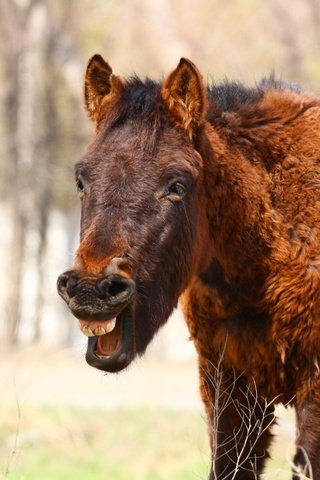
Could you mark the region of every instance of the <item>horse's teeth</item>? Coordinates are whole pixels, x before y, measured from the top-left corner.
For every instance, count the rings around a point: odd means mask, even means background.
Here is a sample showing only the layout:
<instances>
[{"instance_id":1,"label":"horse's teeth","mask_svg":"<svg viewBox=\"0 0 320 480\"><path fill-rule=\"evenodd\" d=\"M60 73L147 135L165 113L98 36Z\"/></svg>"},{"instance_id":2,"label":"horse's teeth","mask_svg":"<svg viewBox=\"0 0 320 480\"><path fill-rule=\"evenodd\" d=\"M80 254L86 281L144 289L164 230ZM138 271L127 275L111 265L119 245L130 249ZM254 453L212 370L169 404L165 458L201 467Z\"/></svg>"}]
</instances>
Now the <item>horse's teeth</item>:
<instances>
[{"instance_id":1,"label":"horse's teeth","mask_svg":"<svg viewBox=\"0 0 320 480\"><path fill-rule=\"evenodd\" d=\"M87 325L85 325L81 327L81 330L83 334L89 337L92 337L96 335L92 332L92 331L90 327Z\"/></svg>"},{"instance_id":2,"label":"horse's teeth","mask_svg":"<svg viewBox=\"0 0 320 480\"><path fill-rule=\"evenodd\" d=\"M94 333L97 336L105 335L107 333L104 327L100 326L99 326L95 328Z\"/></svg>"},{"instance_id":3,"label":"horse's teeth","mask_svg":"<svg viewBox=\"0 0 320 480\"><path fill-rule=\"evenodd\" d=\"M116 323L116 318L115 318L111 320L106 322L105 329L106 329L106 333L108 333L114 330Z\"/></svg>"},{"instance_id":4,"label":"horse's teeth","mask_svg":"<svg viewBox=\"0 0 320 480\"><path fill-rule=\"evenodd\" d=\"M116 318L114 318L114 319L106 321L101 322L102 324L100 325L96 323L98 322L93 322L92 321L93 325L92 327L88 326L91 324L83 324L83 320L78 323L83 334L89 337L97 336L101 336L106 334L114 330L116 323ZM95 323L97 326L94 326Z\"/></svg>"}]
</instances>

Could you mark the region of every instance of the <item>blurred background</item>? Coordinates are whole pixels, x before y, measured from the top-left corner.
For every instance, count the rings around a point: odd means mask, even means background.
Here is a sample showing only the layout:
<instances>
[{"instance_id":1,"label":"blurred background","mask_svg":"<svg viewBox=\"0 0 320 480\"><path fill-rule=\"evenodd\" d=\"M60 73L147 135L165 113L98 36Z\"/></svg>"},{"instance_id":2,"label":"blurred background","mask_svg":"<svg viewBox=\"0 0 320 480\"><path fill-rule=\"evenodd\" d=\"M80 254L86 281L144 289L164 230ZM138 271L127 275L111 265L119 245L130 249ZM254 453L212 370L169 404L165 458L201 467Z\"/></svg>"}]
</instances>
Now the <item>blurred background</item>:
<instances>
[{"instance_id":1,"label":"blurred background","mask_svg":"<svg viewBox=\"0 0 320 480\"><path fill-rule=\"evenodd\" d=\"M0 479L112 479L154 480L163 479L206 479L210 463L205 421L198 392L196 357L178 310L148 351L145 359L139 360L126 372L118 376L105 376L87 366L84 361L85 339L79 334L76 322L57 295L55 285L57 275L70 266L78 239L79 206L74 184L73 164L85 150L93 130L82 108L82 83L87 61L92 54L100 52L107 58L116 74L124 76L135 74L160 78L174 68L182 55L191 58L209 81L218 81L227 77L252 84L270 73L303 85L307 89L320 90L320 0L310 0L166 0L0 0L0 265L0 337ZM288 454L294 434L292 415L285 413L281 425L281 438L265 478L290 479Z\"/></svg>"}]
</instances>

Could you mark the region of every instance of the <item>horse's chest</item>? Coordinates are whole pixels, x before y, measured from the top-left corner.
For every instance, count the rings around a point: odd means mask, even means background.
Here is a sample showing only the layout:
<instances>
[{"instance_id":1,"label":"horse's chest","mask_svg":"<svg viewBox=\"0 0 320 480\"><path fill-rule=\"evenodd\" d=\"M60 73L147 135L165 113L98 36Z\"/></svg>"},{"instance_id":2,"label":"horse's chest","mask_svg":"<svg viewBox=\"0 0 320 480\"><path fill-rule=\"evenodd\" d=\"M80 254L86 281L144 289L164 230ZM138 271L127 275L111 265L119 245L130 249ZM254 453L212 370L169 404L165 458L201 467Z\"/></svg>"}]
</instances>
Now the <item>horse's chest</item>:
<instances>
[{"instance_id":1,"label":"horse's chest","mask_svg":"<svg viewBox=\"0 0 320 480\"><path fill-rule=\"evenodd\" d=\"M269 319L248 308L242 308L234 304L229 307L224 303L223 299L214 288L204 290L198 283L194 288L186 292L183 299L183 308L190 333L199 355L200 363L210 363L214 365L220 364L226 369L233 369L240 374L244 374L248 377L253 377L261 393L270 399L282 393L283 382L288 378L288 373L275 348L271 338L271 323Z\"/></svg>"}]
</instances>

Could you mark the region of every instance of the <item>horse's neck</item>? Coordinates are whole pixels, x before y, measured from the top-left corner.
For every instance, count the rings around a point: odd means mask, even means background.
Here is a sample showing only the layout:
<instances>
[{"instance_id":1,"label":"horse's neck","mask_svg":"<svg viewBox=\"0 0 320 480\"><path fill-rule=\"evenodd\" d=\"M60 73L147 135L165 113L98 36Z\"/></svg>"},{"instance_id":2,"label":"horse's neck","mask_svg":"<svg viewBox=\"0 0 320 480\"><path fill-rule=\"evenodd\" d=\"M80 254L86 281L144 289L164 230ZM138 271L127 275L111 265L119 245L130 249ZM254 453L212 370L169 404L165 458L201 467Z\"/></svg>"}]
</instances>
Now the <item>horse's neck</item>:
<instances>
[{"instance_id":1,"label":"horse's neck","mask_svg":"<svg viewBox=\"0 0 320 480\"><path fill-rule=\"evenodd\" d=\"M209 198L208 207L208 215L212 238L216 257L226 271L233 276L239 274L243 269L257 264L265 254L275 234L274 218L270 198L270 178L263 166L256 163L246 157L239 147L230 147L220 131L218 132L209 126L207 133L208 144L205 149L206 158L204 160L206 191Z\"/></svg>"}]
</instances>

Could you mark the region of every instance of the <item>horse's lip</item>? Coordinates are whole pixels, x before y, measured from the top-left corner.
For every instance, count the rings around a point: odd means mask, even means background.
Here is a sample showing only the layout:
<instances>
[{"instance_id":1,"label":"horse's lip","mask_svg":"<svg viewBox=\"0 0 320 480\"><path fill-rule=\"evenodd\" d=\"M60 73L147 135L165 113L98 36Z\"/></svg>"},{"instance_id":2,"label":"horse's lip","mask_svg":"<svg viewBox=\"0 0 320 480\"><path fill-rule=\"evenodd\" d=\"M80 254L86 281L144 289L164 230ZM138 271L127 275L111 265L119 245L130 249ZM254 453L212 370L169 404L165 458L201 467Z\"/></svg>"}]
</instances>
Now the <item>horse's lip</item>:
<instances>
[{"instance_id":1,"label":"horse's lip","mask_svg":"<svg viewBox=\"0 0 320 480\"><path fill-rule=\"evenodd\" d=\"M121 322L120 326L121 328L121 341L119 349L111 356L101 356L96 353L98 337L91 337L88 339L88 343L86 355L86 361L91 366L106 372L117 372L127 367L131 362L135 354L134 328L133 311L132 306L128 305L117 317L117 322Z\"/></svg>"},{"instance_id":2,"label":"horse's lip","mask_svg":"<svg viewBox=\"0 0 320 480\"><path fill-rule=\"evenodd\" d=\"M110 320L116 317L118 312L119 312L119 309L115 310L108 309L108 310L93 311L93 312L89 311L88 313L87 308L80 308L76 305L73 305L69 303L69 307L73 316L77 318L77 319L81 321L85 321L89 319L92 320L99 321Z\"/></svg>"}]
</instances>

